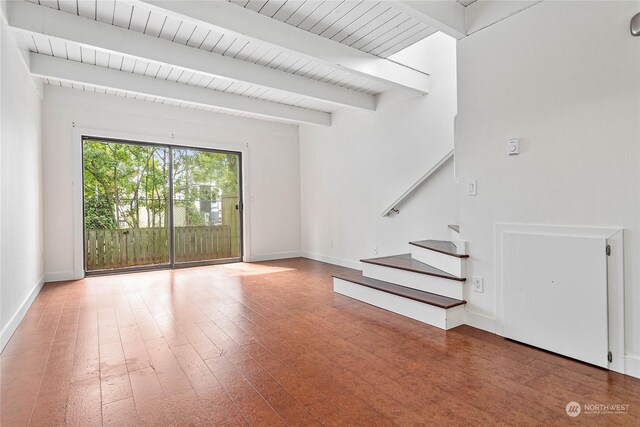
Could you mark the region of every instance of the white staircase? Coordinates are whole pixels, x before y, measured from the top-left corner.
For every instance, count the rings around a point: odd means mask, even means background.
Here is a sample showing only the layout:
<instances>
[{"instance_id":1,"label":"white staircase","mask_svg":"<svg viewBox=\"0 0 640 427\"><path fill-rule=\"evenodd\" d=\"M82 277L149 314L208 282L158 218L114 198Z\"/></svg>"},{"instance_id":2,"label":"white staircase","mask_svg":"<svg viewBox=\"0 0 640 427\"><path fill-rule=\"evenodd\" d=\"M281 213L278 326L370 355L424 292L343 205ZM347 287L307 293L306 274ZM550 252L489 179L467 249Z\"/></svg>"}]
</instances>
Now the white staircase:
<instances>
[{"instance_id":1,"label":"white staircase","mask_svg":"<svg viewBox=\"0 0 640 427\"><path fill-rule=\"evenodd\" d=\"M361 260L364 271L345 274L333 275L334 292L338 293L446 330L459 326L464 323L464 304L465 262L468 257L465 242L460 240L459 227L449 226L452 240L447 241L437 240L428 240L409 242L412 248L411 253Z\"/></svg>"}]
</instances>

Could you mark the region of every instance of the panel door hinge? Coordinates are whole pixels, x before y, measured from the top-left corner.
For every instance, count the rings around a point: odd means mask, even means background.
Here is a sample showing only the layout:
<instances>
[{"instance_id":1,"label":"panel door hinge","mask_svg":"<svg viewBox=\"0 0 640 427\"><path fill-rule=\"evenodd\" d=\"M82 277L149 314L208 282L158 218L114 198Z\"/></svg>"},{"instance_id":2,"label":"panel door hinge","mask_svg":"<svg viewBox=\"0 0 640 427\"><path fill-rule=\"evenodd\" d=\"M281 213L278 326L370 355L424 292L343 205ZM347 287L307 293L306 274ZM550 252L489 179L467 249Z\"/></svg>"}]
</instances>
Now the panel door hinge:
<instances>
[{"instance_id":1,"label":"panel door hinge","mask_svg":"<svg viewBox=\"0 0 640 427\"><path fill-rule=\"evenodd\" d=\"M607 359L609 363L612 363L613 359L612 353L610 350L607 355Z\"/></svg>"},{"instance_id":2,"label":"panel door hinge","mask_svg":"<svg viewBox=\"0 0 640 427\"><path fill-rule=\"evenodd\" d=\"M608 243L606 246L606 255L609 256L611 255L611 247Z\"/></svg>"}]
</instances>

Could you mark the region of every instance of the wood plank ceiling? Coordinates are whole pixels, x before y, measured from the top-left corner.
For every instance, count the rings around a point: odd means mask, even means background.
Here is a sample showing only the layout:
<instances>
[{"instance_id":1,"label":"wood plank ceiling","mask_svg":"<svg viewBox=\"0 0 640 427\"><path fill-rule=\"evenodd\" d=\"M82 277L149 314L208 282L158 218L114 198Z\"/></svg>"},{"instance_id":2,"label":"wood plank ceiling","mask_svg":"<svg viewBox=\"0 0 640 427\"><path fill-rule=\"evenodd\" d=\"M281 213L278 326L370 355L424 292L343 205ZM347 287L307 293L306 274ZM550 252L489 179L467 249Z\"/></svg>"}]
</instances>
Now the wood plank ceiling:
<instances>
[{"instance_id":1,"label":"wood plank ceiling","mask_svg":"<svg viewBox=\"0 0 640 427\"><path fill-rule=\"evenodd\" d=\"M229 0L233 3L293 26L377 56L385 58L436 32L435 29L398 11L385 2L369 1L346 1L260 0Z\"/></svg>"},{"instance_id":2,"label":"wood plank ceiling","mask_svg":"<svg viewBox=\"0 0 640 427\"><path fill-rule=\"evenodd\" d=\"M322 62L235 35L217 32L206 26L188 19L183 19L125 0L26 0L36 4L209 52L214 55L221 55L357 92L376 95L394 88L392 84L334 67ZM236 5L381 58L385 58L433 34L436 30L392 8L385 3L364 1L231 0ZM168 81L321 112L331 113L341 106L302 95L226 78L220 78L142 59L92 49L77 43L37 34L22 35L22 41L31 52ZM181 106L250 117L254 114L192 105L152 96L146 96L53 79L45 79L45 83Z\"/></svg>"}]
</instances>

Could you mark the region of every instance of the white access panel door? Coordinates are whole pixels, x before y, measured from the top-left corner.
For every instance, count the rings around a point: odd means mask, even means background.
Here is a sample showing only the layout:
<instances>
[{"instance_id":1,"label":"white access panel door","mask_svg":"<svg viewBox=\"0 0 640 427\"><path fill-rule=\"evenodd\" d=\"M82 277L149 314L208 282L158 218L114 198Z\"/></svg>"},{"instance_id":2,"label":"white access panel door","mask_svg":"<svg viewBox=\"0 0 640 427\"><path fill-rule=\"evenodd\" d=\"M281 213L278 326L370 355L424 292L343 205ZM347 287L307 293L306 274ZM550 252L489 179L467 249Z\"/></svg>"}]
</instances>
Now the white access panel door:
<instances>
[{"instance_id":1,"label":"white access panel door","mask_svg":"<svg viewBox=\"0 0 640 427\"><path fill-rule=\"evenodd\" d=\"M608 367L608 320L606 239L593 237L514 233L503 234L503 332L506 337L602 367Z\"/></svg>"}]
</instances>

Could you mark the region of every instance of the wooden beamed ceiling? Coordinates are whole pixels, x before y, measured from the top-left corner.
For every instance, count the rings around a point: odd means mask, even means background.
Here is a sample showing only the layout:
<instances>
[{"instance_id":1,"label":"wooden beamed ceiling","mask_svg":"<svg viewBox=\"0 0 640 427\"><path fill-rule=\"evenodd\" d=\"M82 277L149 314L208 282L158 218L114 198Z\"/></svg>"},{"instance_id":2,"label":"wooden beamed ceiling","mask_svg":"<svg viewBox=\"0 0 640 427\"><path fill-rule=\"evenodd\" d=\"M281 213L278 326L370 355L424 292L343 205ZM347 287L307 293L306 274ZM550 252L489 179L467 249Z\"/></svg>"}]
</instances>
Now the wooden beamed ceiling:
<instances>
[{"instance_id":1,"label":"wooden beamed ceiling","mask_svg":"<svg viewBox=\"0 0 640 427\"><path fill-rule=\"evenodd\" d=\"M167 100L176 103L279 121L330 126L332 112L339 108L376 111L376 95L389 90L407 91L419 95L429 92L429 75L386 59L391 54L432 34L456 26L456 21L440 10L433 11L435 18L424 19L426 11L412 12L404 2L306 1L209 1L85 0L28 0L8 3L7 14L9 24L31 51L32 73L46 81L130 94L146 99Z\"/></svg>"}]
</instances>

